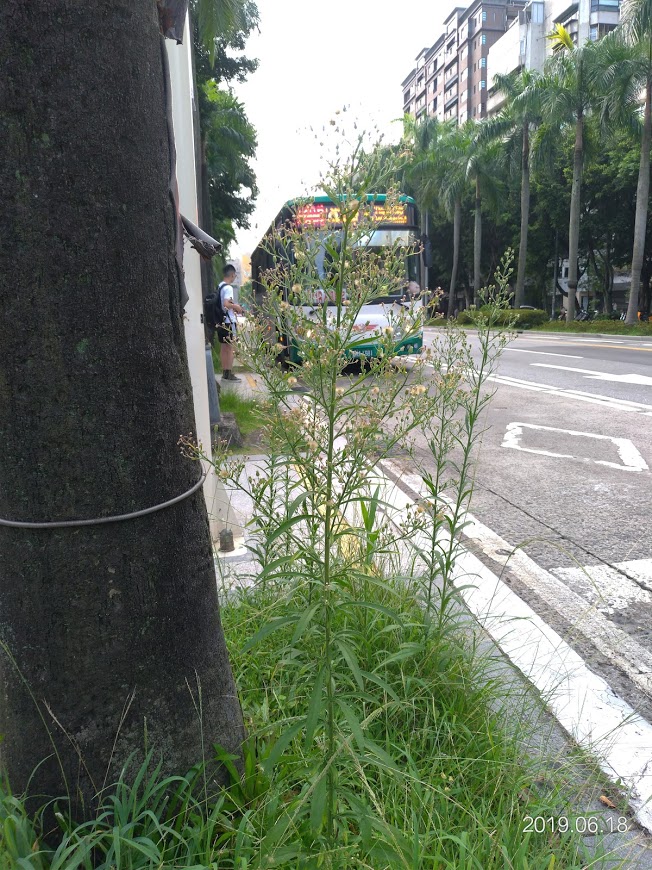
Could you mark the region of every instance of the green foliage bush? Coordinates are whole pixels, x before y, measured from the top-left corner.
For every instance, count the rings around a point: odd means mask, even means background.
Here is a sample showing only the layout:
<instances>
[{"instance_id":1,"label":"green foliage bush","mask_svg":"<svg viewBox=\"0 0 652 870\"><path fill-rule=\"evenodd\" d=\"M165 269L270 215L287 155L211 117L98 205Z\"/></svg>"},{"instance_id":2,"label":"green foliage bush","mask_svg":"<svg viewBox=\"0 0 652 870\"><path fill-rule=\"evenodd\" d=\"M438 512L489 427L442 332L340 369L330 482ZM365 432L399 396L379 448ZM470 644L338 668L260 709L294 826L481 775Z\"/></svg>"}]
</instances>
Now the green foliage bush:
<instances>
[{"instance_id":1,"label":"green foliage bush","mask_svg":"<svg viewBox=\"0 0 652 870\"><path fill-rule=\"evenodd\" d=\"M568 325L565 321L551 321L540 329L553 332L572 333L614 334L619 335L648 336L652 337L652 323L639 322L631 326L620 320L595 321L575 321Z\"/></svg>"},{"instance_id":2,"label":"green foliage bush","mask_svg":"<svg viewBox=\"0 0 652 870\"><path fill-rule=\"evenodd\" d=\"M549 314L545 311L538 309L521 309L517 310L507 309L499 312L495 315L494 320L497 326L511 326L513 322L514 328L529 328L541 325L549 321ZM474 310L461 312L457 319L457 323L461 325L473 325L477 320L478 316L486 316L490 310L490 306L483 306L478 310Z\"/></svg>"}]
</instances>

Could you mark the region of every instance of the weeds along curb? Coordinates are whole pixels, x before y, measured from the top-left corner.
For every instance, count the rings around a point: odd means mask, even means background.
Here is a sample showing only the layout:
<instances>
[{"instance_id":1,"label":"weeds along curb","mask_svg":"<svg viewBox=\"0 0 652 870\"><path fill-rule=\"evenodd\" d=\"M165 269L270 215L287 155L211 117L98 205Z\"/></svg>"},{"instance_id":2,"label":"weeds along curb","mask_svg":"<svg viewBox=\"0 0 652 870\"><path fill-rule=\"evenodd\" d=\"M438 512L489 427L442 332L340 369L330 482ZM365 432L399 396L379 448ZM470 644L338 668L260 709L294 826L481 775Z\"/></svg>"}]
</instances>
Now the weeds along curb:
<instances>
[{"instance_id":1,"label":"weeds along curb","mask_svg":"<svg viewBox=\"0 0 652 870\"><path fill-rule=\"evenodd\" d=\"M467 550L460 552L457 585L467 606L480 626L502 650L511 662L536 689L567 735L589 753L615 787L624 789L637 821L646 830L652 834L652 772L647 771L652 743L652 726L615 694L604 680L593 673L579 656L479 559ZM405 474L395 463L388 460L378 471L380 477L385 475L389 487L398 488L398 510L404 510L406 498L417 504L427 493L418 474ZM471 514L467 514L466 523L460 535L471 543L477 536L477 529L484 529ZM545 573L522 552L515 549L513 556L520 566ZM509 545L494 535L494 549L509 550ZM532 627L524 630L525 621Z\"/></svg>"}]
</instances>

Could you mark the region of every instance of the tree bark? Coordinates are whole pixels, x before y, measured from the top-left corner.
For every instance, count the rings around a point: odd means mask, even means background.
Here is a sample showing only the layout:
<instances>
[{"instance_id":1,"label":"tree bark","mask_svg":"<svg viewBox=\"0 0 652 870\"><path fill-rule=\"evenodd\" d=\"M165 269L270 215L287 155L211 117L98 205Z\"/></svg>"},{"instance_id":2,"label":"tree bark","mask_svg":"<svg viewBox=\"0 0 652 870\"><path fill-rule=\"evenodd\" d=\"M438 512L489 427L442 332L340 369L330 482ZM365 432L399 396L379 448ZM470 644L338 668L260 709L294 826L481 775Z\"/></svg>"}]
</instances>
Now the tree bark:
<instances>
[{"instance_id":1,"label":"tree bark","mask_svg":"<svg viewBox=\"0 0 652 870\"><path fill-rule=\"evenodd\" d=\"M638 323L639 297L647 227L648 203L650 183L650 153L652 137L652 79L648 77L646 88L643 130L641 144L641 151L637 190L634 237L631 272L631 287L625 323L632 324Z\"/></svg>"},{"instance_id":2,"label":"tree bark","mask_svg":"<svg viewBox=\"0 0 652 870\"><path fill-rule=\"evenodd\" d=\"M453 258L449 296L449 317L453 317L453 313L456 308L456 288L458 272L460 246L461 224L461 200L457 199L454 206L453 229Z\"/></svg>"},{"instance_id":3,"label":"tree bark","mask_svg":"<svg viewBox=\"0 0 652 870\"><path fill-rule=\"evenodd\" d=\"M576 122L572 188L569 224L569 270L567 308L566 318L567 322L572 322L575 318L576 295L578 284L578 257L582 176L583 168L583 127L584 121L583 116L579 115Z\"/></svg>"},{"instance_id":4,"label":"tree bark","mask_svg":"<svg viewBox=\"0 0 652 870\"><path fill-rule=\"evenodd\" d=\"M481 201L480 185L479 178L476 178L475 208L474 215L474 263L473 286L473 303L477 304L479 297L481 286L481 262L482 240L482 224Z\"/></svg>"},{"instance_id":5,"label":"tree bark","mask_svg":"<svg viewBox=\"0 0 652 870\"><path fill-rule=\"evenodd\" d=\"M178 438L193 431L194 419L175 255L176 214L167 189L171 156L165 112L165 85L156 4L121 0L30 0L7 0L0 37L0 137L4 151L0 172L3 207L0 211L0 433L0 517L25 522L87 519L125 514L158 505L189 490L200 476L197 464L181 455ZM91 816L96 792L115 777L132 752L142 757L145 742L163 756L166 771L185 772L216 742L237 753L243 736L243 724L220 622L213 557L202 489L174 506L124 522L51 529L0 528L0 665L2 760L15 793L28 789L42 801L69 793L77 817Z\"/></svg>"},{"instance_id":6,"label":"tree bark","mask_svg":"<svg viewBox=\"0 0 652 870\"><path fill-rule=\"evenodd\" d=\"M529 222L530 194L530 163L529 124L525 123L523 129L522 166L521 195L520 200L521 214L518 262L514 306L517 310L525 301L525 294L524 290L526 269Z\"/></svg>"}]
</instances>

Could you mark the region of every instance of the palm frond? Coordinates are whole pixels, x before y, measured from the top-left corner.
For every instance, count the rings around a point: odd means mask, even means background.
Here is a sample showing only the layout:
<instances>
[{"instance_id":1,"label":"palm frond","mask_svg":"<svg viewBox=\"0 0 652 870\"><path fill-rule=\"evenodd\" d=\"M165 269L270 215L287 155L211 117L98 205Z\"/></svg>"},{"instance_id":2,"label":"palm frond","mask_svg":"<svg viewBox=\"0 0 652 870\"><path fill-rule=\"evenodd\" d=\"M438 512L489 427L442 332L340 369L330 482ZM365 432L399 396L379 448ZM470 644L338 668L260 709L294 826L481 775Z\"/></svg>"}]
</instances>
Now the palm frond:
<instances>
[{"instance_id":1,"label":"palm frond","mask_svg":"<svg viewBox=\"0 0 652 870\"><path fill-rule=\"evenodd\" d=\"M550 34L548 34L546 38L551 41L553 53L566 52L574 52L576 48L570 33L562 24L557 23Z\"/></svg>"},{"instance_id":2,"label":"palm frond","mask_svg":"<svg viewBox=\"0 0 652 870\"><path fill-rule=\"evenodd\" d=\"M192 7L197 20L200 36L209 54L212 62L215 54L215 41L219 38L228 38L235 33L245 30L252 24L258 24L258 11L255 3L250 0L193 0Z\"/></svg>"}]
</instances>

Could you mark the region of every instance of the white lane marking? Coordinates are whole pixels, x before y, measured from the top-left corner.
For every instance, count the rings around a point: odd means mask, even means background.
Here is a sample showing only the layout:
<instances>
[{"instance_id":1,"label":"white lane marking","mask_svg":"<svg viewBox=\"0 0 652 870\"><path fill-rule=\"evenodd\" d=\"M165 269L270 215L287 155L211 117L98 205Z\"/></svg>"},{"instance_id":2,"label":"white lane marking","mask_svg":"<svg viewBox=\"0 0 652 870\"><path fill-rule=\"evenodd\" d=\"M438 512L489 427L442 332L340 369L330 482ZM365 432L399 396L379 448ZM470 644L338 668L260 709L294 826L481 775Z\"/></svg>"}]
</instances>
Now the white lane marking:
<instances>
[{"instance_id":1,"label":"white lane marking","mask_svg":"<svg viewBox=\"0 0 652 870\"><path fill-rule=\"evenodd\" d=\"M588 379L621 383L652 386L652 377L633 373L629 374L620 375L576 368L543 363L531 363L530 365L534 367L542 367L567 371L582 374Z\"/></svg>"},{"instance_id":2,"label":"white lane marking","mask_svg":"<svg viewBox=\"0 0 652 870\"><path fill-rule=\"evenodd\" d=\"M551 569L551 573L596 607L598 611L606 615L640 604L652 605L652 560L637 560L613 565L592 565L581 567Z\"/></svg>"},{"instance_id":3,"label":"white lane marking","mask_svg":"<svg viewBox=\"0 0 652 870\"><path fill-rule=\"evenodd\" d=\"M637 472L649 470L648 465L632 442L628 439L532 424L514 422L507 425L505 434L501 447L511 449L558 458L578 459L585 462L589 462L617 469ZM575 457L570 454L564 454L541 449L522 447L521 442L526 430L539 431L610 442L616 447L621 463L595 459L591 457Z\"/></svg>"},{"instance_id":4,"label":"white lane marking","mask_svg":"<svg viewBox=\"0 0 652 870\"><path fill-rule=\"evenodd\" d=\"M616 567L620 569L636 579L640 585L648 591L652 592L652 559L646 559L642 560L631 560L616 564Z\"/></svg>"},{"instance_id":5,"label":"white lane marking","mask_svg":"<svg viewBox=\"0 0 652 870\"><path fill-rule=\"evenodd\" d=\"M581 657L519 597L478 559L469 552L459 556L455 583L472 612L512 662L541 693L546 703L563 727L581 745L595 755L604 772L614 781L621 779L628 786L630 802L640 823L652 832L652 726L616 695L606 681L592 672ZM648 694L652 688L652 654L622 631L558 579L476 520L470 513L465 515L468 524L461 533L473 540L496 562L510 567L525 584L568 621ZM420 476L403 472L400 466L388 459L379 463L418 494L427 497L428 493Z\"/></svg>"},{"instance_id":6,"label":"white lane marking","mask_svg":"<svg viewBox=\"0 0 652 870\"><path fill-rule=\"evenodd\" d=\"M547 352L531 350L516 348L509 346L504 348L504 352L510 351L511 352L523 353L567 358L578 359L582 359L585 357L560 353Z\"/></svg>"},{"instance_id":7,"label":"white lane marking","mask_svg":"<svg viewBox=\"0 0 652 870\"><path fill-rule=\"evenodd\" d=\"M573 338L571 341L581 343L589 343L612 344L623 344L627 343L620 339L605 339L583 338Z\"/></svg>"},{"instance_id":8,"label":"white lane marking","mask_svg":"<svg viewBox=\"0 0 652 870\"><path fill-rule=\"evenodd\" d=\"M613 397L576 390L555 387L545 384L523 380L506 376L493 374L488 376L488 380L496 383L537 392L544 392L577 400L609 407L615 410L628 411L642 414L648 416L652 416L652 405L621 399L617 399Z\"/></svg>"}]
</instances>

